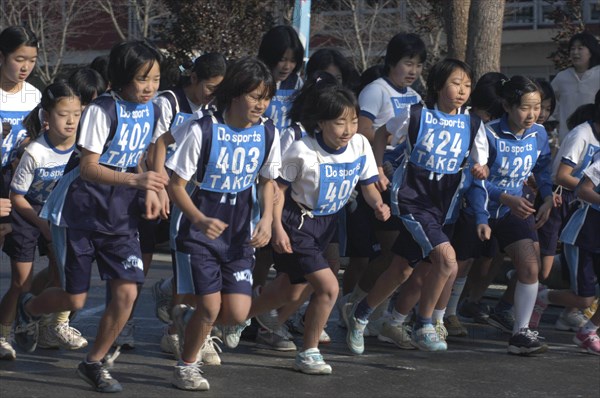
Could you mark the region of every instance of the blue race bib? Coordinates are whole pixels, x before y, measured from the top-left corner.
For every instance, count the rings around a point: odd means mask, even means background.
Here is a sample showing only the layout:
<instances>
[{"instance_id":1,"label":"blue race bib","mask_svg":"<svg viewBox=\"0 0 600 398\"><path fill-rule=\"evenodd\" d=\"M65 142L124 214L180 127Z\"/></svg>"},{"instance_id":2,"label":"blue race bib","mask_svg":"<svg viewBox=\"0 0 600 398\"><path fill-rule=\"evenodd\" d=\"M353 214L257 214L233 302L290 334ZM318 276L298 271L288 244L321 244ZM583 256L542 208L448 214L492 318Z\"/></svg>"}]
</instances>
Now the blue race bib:
<instances>
[{"instance_id":1,"label":"blue race bib","mask_svg":"<svg viewBox=\"0 0 600 398\"><path fill-rule=\"evenodd\" d=\"M137 166L142 155L147 148L151 140L154 122L154 108L152 103L140 104L117 100L115 103L118 123L115 134L108 147L99 159L100 164L121 168L127 168Z\"/></svg>"},{"instance_id":2,"label":"blue race bib","mask_svg":"<svg viewBox=\"0 0 600 398\"><path fill-rule=\"evenodd\" d=\"M224 193L238 193L250 188L255 182L260 168L263 162L265 154L265 142L266 138L264 125L257 125L237 131L224 124L213 124L212 139L209 159L201 186L205 190Z\"/></svg>"},{"instance_id":3,"label":"blue race bib","mask_svg":"<svg viewBox=\"0 0 600 398\"><path fill-rule=\"evenodd\" d=\"M35 169L34 177L29 189L25 196L32 201L39 204L44 204L55 186L57 181L61 178L64 172L65 165L51 166L47 167L43 167Z\"/></svg>"},{"instance_id":4,"label":"blue race bib","mask_svg":"<svg viewBox=\"0 0 600 398\"><path fill-rule=\"evenodd\" d=\"M497 147L496 146L497 153L496 158L490 170L489 181L495 184L498 188L516 192L520 192L525 181L531 173L532 169L536 163L538 156L537 139L535 134L520 140L499 139L496 141Z\"/></svg>"},{"instance_id":5,"label":"blue race bib","mask_svg":"<svg viewBox=\"0 0 600 398\"><path fill-rule=\"evenodd\" d=\"M411 96L390 97L390 99L395 116L399 116L403 110L409 106L418 102L418 98L414 95L409 95Z\"/></svg>"},{"instance_id":6,"label":"blue race bib","mask_svg":"<svg viewBox=\"0 0 600 398\"><path fill-rule=\"evenodd\" d=\"M468 115L461 114L451 115L438 111L423 108L420 123L420 128L416 142L410 156L411 162L427 170L440 174L455 174L459 172L464 159L468 156L470 140L470 119Z\"/></svg>"},{"instance_id":7,"label":"blue race bib","mask_svg":"<svg viewBox=\"0 0 600 398\"><path fill-rule=\"evenodd\" d=\"M2 110L0 113L0 118L3 123L8 123L11 125L11 129L9 133L2 141L2 149L1 153L2 157L1 162L2 167L7 166L16 158L17 154L16 150L25 139L27 136L27 132L22 123L24 118L31 112L29 111L8 111Z\"/></svg>"},{"instance_id":8,"label":"blue race bib","mask_svg":"<svg viewBox=\"0 0 600 398\"><path fill-rule=\"evenodd\" d=\"M593 160L594 154L600 150L600 147L595 145L589 144L587 148L581 163L580 166L572 171L572 176L581 179L583 175L584 170L591 164Z\"/></svg>"},{"instance_id":9,"label":"blue race bib","mask_svg":"<svg viewBox=\"0 0 600 398\"><path fill-rule=\"evenodd\" d=\"M271 119L276 127L281 131L282 130L290 125L290 121L287 116L287 113L291 106L290 97L297 91L293 89L278 89L271 101L265 115Z\"/></svg>"},{"instance_id":10,"label":"blue race bib","mask_svg":"<svg viewBox=\"0 0 600 398\"><path fill-rule=\"evenodd\" d=\"M358 182L365 165L366 156L362 155L356 161L349 163L341 163L337 164L323 163L319 165L319 196L313 214L319 216L334 214L338 212L347 202L352 191Z\"/></svg>"}]
</instances>

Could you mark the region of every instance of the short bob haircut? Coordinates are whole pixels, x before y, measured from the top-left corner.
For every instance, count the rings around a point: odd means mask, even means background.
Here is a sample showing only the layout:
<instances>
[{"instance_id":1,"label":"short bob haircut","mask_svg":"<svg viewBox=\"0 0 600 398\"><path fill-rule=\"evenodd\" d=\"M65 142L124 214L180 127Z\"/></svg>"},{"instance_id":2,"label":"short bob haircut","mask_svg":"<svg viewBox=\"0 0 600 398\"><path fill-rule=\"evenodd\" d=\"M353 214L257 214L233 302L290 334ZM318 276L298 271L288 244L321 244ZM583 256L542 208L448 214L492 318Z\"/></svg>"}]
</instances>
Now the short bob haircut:
<instances>
[{"instance_id":1,"label":"short bob haircut","mask_svg":"<svg viewBox=\"0 0 600 398\"><path fill-rule=\"evenodd\" d=\"M547 80L540 78L535 79L535 83L541 88L542 101L546 100L550 100L551 105L550 114L551 115L553 114L556 106L556 99L554 91L551 84Z\"/></svg>"},{"instance_id":2,"label":"short bob haircut","mask_svg":"<svg viewBox=\"0 0 600 398\"><path fill-rule=\"evenodd\" d=\"M265 90L262 95L263 98L271 98L275 95L276 86L271 71L262 61L255 57L244 57L228 65L223 81L217 87L213 96L215 100L217 108L222 111L229 108L233 99L251 92L262 84Z\"/></svg>"},{"instance_id":3,"label":"short bob haircut","mask_svg":"<svg viewBox=\"0 0 600 398\"><path fill-rule=\"evenodd\" d=\"M38 40L34 33L29 29L23 26L9 26L0 32L0 52L6 57L22 46L33 47L38 48Z\"/></svg>"},{"instance_id":4,"label":"short bob haircut","mask_svg":"<svg viewBox=\"0 0 600 398\"><path fill-rule=\"evenodd\" d=\"M587 32L581 32L573 35L570 39L568 43L568 49L570 53L570 51L575 42L579 42L590 51L591 59L590 57L589 68L591 68L600 64L600 44L596 38L591 33Z\"/></svg>"},{"instance_id":5,"label":"short bob haircut","mask_svg":"<svg viewBox=\"0 0 600 398\"><path fill-rule=\"evenodd\" d=\"M412 58L418 56L423 64L426 60L427 53L425 44L419 36L413 33L398 33L388 43L384 63L384 75L387 76L392 68L403 58L406 57Z\"/></svg>"},{"instance_id":6,"label":"short bob haircut","mask_svg":"<svg viewBox=\"0 0 600 398\"><path fill-rule=\"evenodd\" d=\"M457 59L447 58L440 61L433 65L429 73L427 80L427 92L426 96L428 105L432 106L437 103L439 92L443 88L451 74L456 70L459 69L465 72L472 82L473 80L473 72L471 67L466 63Z\"/></svg>"},{"instance_id":7,"label":"short bob haircut","mask_svg":"<svg viewBox=\"0 0 600 398\"><path fill-rule=\"evenodd\" d=\"M502 98L505 106L512 108L513 106L517 106L521 104L521 100L523 96L530 93L538 92L542 98L542 89L532 80L524 76L516 75L507 80L502 80L496 84L498 96Z\"/></svg>"},{"instance_id":8,"label":"short bob haircut","mask_svg":"<svg viewBox=\"0 0 600 398\"><path fill-rule=\"evenodd\" d=\"M330 120L334 120L343 115L349 109L353 109L357 118L360 110L357 98L351 90L339 84L333 76L326 72L322 71L317 73L298 91L293 102L291 114L299 121L306 130L308 135L313 136L319 130L318 123Z\"/></svg>"},{"instance_id":9,"label":"short bob haircut","mask_svg":"<svg viewBox=\"0 0 600 398\"><path fill-rule=\"evenodd\" d=\"M144 73L147 74L156 62L160 65L163 58L159 51L153 46L146 41L127 41L117 44L112 48L109 56L108 73L109 81L113 90L120 91L133 81L136 74L140 68L146 66Z\"/></svg>"},{"instance_id":10,"label":"short bob haircut","mask_svg":"<svg viewBox=\"0 0 600 398\"><path fill-rule=\"evenodd\" d=\"M509 78L501 72L488 72L481 76L471 94L471 98L470 98L472 107L485 112L490 116L490 121L499 118L503 115L504 111L502 104L502 100L498 97L496 90L496 83L502 80L506 80Z\"/></svg>"},{"instance_id":11,"label":"short bob haircut","mask_svg":"<svg viewBox=\"0 0 600 398\"><path fill-rule=\"evenodd\" d=\"M352 89L358 85L359 75L358 73L351 63L343 56L341 52L335 49L323 48L314 52L309 59L306 65L306 75L309 80L317 71L323 71L332 65L336 66L341 71L342 80L341 84Z\"/></svg>"},{"instance_id":12,"label":"short bob haircut","mask_svg":"<svg viewBox=\"0 0 600 398\"><path fill-rule=\"evenodd\" d=\"M206 53L200 56L192 62L191 61L188 69L190 73L194 73L199 81L205 80L219 76L223 76L225 75L227 63L225 58L221 53L213 52L211 53ZM180 78L179 85L183 87L190 85L192 81L188 73ZM185 65L186 68L189 65Z\"/></svg>"},{"instance_id":13,"label":"short bob haircut","mask_svg":"<svg viewBox=\"0 0 600 398\"><path fill-rule=\"evenodd\" d=\"M93 99L93 98L102 94L106 91L107 85L105 81L102 77L99 72L89 67L83 68L77 70L70 75L68 81L70 86L72 86L80 95L82 105L88 105Z\"/></svg>"},{"instance_id":14,"label":"short bob haircut","mask_svg":"<svg viewBox=\"0 0 600 398\"><path fill-rule=\"evenodd\" d=\"M283 57L287 49L291 49L293 53L293 57L296 63L293 74L298 73L303 63L304 48L296 32L293 27L286 25L280 25L274 27L264 34L258 52L258 57L267 65L270 70L273 70Z\"/></svg>"}]
</instances>

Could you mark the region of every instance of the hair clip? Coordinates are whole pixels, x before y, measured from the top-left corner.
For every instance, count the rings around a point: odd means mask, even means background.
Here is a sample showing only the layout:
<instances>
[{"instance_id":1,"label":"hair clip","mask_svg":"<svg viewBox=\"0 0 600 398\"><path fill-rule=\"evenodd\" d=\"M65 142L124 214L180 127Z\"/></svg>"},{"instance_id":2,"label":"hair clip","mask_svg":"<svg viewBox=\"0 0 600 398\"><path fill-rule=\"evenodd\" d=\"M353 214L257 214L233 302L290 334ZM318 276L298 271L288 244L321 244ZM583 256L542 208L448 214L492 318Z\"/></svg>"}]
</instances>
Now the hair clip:
<instances>
[{"instance_id":1,"label":"hair clip","mask_svg":"<svg viewBox=\"0 0 600 398\"><path fill-rule=\"evenodd\" d=\"M510 82L510 78L506 78L508 79L501 79L501 83L503 87L506 83Z\"/></svg>"}]
</instances>

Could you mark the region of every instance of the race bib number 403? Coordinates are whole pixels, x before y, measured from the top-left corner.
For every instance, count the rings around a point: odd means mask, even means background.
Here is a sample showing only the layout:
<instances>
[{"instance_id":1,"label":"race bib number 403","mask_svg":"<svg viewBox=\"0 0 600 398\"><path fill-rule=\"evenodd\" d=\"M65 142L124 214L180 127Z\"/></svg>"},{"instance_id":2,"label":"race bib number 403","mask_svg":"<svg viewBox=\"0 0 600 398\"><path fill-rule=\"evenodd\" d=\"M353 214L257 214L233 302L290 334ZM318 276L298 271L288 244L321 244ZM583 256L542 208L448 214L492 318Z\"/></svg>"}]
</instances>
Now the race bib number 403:
<instances>
[{"instance_id":1,"label":"race bib number 403","mask_svg":"<svg viewBox=\"0 0 600 398\"><path fill-rule=\"evenodd\" d=\"M213 124L212 141L209 159L201 186L205 190L226 193L236 193L246 190L254 184L265 154L265 133L263 124L240 130L234 130L223 124Z\"/></svg>"}]
</instances>

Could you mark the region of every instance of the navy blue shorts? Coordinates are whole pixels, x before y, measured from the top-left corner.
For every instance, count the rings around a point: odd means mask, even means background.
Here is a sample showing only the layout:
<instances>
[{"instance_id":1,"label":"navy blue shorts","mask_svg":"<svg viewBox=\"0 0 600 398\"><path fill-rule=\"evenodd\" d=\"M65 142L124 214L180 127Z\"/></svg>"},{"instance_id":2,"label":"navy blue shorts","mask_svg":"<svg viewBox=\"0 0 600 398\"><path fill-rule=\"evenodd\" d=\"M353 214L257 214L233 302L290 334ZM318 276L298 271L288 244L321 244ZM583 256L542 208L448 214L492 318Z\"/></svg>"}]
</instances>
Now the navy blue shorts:
<instances>
[{"instance_id":1,"label":"navy blue shorts","mask_svg":"<svg viewBox=\"0 0 600 398\"><path fill-rule=\"evenodd\" d=\"M569 269L571 285L573 291L576 295L584 297L592 297L596 295L596 290L600 276L600 252L592 252L576 246L565 244L563 250L567 263Z\"/></svg>"},{"instance_id":2,"label":"navy blue shorts","mask_svg":"<svg viewBox=\"0 0 600 398\"><path fill-rule=\"evenodd\" d=\"M35 250L38 246L40 256L46 255L48 241L43 237L38 227L23 218L16 210L11 213L12 232L5 237L5 241L2 249L13 261L22 262L33 262L35 257ZM41 208L41 205L32 204L33 208L38 214Z\"/></svg>"},{"instance_id":3,"label":"navy blue shorts","mask_svg":"<svg viewBox=\"0 0 600 398\"><path fill-rule=\"evenodd\" d=\"M421 260L429 261L428 257L432 249L441 244L450 241L454 231L454 224L442 225L439 219L432 213L424 211L401 216L402 224L399 229L399 234L392 248L393 253L406 259L412 267L416 266Z\"/></svg>"},{"instance_id":4,"label":"navy blue shorts","mask_svg":"<svg viewBox=\"0 0 600 398\"><path fill-rule=\"evenodd\" d=\"M140 244L142 253L153 253L156 245L157 244L163 243L169 240L169 229L170 227L169 220L148 220L144 218L140 218L138 226Z\"/></svg>"},{"instance_id":5,"label":"navy blue shorts","mask_svg":"<svg viewBox=\"0 0 600 398\"><path fill-rule=\"evenodd\" d=\"M481 257L494 258L499 251L498 242L495 236L486 241L481 241L477 235L476 224L474 216L461 211L456 223L453 237L451 243L455 250L458 260L464 261Z\"/></svg>"},{"instance_id":6,"label":"navy blue shorts","mask_svg":"<svg viewBox=\"0 0 600 398\"><path fill-rule=\"evenodd\" d=\"M324 256L325 250L337 232L337 214L311 217L304 216L302 221L301 208L292 200L287 197L282 214L282 222L290 240L293 252L292 254L273 253L275 268L279 273L287 273L292 284L306 283L304 276L330 267L329 263ZM298 228L302 222L302 228Z\"/></svg>"},{"instance_id":7,"label":"navy blue shorts","mask_svg":"<svg viewBox=\"0 0 600 398\"><path fill-rule=\"evenodd\" d=\"M90 287L90 280L92 272L92 263L96 260L99 274L102 280L117 279L143 284L144 280L143 266L141 258L141 253L137 231L129 235L111 235L98 232L53 226L51 228L53 239L53 244L65 290L71 294L80 294L88 291Z\"/></svg>"},{"instance_id":8,"label":"navy blue shorts","mask_svg":"<svg viewBox=\"0 0 600 398\"><path fill-rule=\"evenodd\" d=\"M251 296L253 280L252 274L255 262L254 256L235 259L224 259L208 247L197 246L193 253L176 252L175 273L176 286L178 294L191 294L201 296L219 292L226 294L243 294Z\"/></svg>"},{"instance_id":9,"label":"navy blue shorts","mask_svg":"<svg viewBox=\"0 0 600 398\"><path fill-rule=\"evenodd\" d=\"M537 232L535 228L535 219L533 215L523 219L516 216L509 212L506 215L499 219L489 219L489 225L492 231L492 235L498 240L500 250L504 251L507 246L518 241L526 239L530 239L535 242L538 242Z\"/></svg>"},{"instance_id":10,"label":"navy blue shorts","mask_svg":"<svg viewBox=\"0 0 600 398\"><path fill-rule=\"evenodd\" d=\"M540 252L542 256L554 256L556 253L557 245L560 233L573 211L571 203L577 198L574 192L563 188L562 195L562 205L559 207L552 207L549 218L545 224L538 230L538 234L540 246ZM541 205L541 200L539 200L537 204Z\"/></svg>"},{"instance_id":11,"label":"navy blue shorts","mask_svg":"<svg viewBox=\"0 0 600 398\"><path fill-rule=\"evenodd\" d=\"M360 189L356 198L356 206L348 205L345 206L346 216L346 251L345 255L348 257L363 257L373 259L377 257L381 252L381 247L376 237L374 227L375 219L373 210L365 201Z\"/></svg>"}]
</instances>

